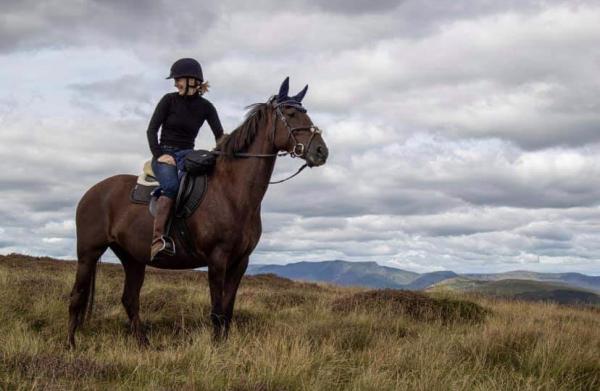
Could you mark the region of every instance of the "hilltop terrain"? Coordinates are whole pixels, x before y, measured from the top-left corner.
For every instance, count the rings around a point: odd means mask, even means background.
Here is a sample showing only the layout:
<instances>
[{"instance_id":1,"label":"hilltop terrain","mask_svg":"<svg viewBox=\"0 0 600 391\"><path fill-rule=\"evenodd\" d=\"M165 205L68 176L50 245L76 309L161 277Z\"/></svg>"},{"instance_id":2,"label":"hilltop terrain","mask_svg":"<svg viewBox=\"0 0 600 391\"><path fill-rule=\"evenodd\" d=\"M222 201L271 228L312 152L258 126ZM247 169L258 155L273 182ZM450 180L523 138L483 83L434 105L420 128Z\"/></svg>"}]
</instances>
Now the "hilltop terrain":
<instances>
[{"instance_id":1,"label":"hilltop terrain","mask_svg":"<svg viewBox=\"0 0 600 391\"><path fill-rule=\"evenodd\" d=\"M147 327L151 348L141 350L129 334L125 314L120 302L124 274L119 264L101 264L98 272L95 313L78 336L78 348L74 352L66 349L67 305L76 265L72 262L14 255L0 257L0 389L141 389L226 390L443 390L451 389L480 390L594 390L600 388L600 313L597 309L505 300L467 293L445 292L424 293L394 290L372 290L294 281L272 275L244 277L239 293L233 331L229 340L221 344L213 344L208 318L209 298L206 273L194 271L166 271L149 269L141 297L141 316Z\"/></svg>"}]
</instances>

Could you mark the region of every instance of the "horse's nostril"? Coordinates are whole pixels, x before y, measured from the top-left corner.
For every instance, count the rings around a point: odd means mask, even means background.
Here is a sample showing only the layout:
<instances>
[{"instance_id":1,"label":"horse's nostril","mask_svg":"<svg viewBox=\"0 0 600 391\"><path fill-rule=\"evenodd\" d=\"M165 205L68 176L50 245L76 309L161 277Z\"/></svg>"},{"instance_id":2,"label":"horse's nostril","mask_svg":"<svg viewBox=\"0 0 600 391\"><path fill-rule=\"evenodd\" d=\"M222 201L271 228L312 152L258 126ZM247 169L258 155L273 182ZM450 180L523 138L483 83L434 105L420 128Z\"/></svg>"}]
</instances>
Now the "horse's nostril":
<instances>
[{"instance_id":1,"label":"horse's nostril","mask_svg":"<svg viewBox=\"0 0 600 391\"><path fill-rule=\"evenodd\" d=\"M317 154L323 158L327 158L328 154L328 150L326 147L322 146L318 146L316 149Z\"/></svg>"}]
</instances>

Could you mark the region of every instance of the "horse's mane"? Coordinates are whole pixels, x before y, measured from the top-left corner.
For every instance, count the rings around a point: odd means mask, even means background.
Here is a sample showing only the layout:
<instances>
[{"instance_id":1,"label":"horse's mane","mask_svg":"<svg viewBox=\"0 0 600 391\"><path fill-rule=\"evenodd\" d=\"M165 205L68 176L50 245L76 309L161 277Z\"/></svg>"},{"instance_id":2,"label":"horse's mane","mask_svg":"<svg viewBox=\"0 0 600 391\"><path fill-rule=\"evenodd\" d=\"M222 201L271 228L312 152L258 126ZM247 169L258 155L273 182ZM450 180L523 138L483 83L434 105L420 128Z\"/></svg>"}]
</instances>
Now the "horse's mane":
<instances>
[{"instance_id":1,"label":"horse's mane","mask_svg":"<svg viewBox=\"0 0 600 391\"><path fill-rule=\"evenodd\" d=\"M268 103L256 103L248 106L245 108L249 109L245 115L244 121L220 144L220 150L227 156L232 156L236 153L245 151L254 140L259 128L269 116Z\"/></svg>"}]
</instances>

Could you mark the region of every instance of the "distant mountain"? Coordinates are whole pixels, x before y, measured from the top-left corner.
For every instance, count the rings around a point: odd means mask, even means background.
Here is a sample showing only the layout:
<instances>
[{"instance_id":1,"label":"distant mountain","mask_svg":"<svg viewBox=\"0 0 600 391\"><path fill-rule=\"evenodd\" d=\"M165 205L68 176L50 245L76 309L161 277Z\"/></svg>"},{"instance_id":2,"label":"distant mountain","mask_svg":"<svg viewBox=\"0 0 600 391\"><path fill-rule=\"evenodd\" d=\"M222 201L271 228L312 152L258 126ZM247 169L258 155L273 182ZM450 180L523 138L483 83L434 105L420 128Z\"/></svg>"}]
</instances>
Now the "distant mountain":
<instances>
[{"instance_id":1,"label":"distant mountain","mask_svg":"<svg viewBox=\"0 0 600 391\"><path fill-rule=\"evenodd\" d=\"M423 290L445 281L452 280L452 284L466 286L480 286L479 282L510 280L525 280L564 284L565 287L588 290L600 294L600 276L590 276L578 273L539 273L527 271L516 271L492 274L464 274L460 275L451 271L441 271L421 274L392 267L382 266L374 262L352 262L337 260L331 261L309 262L300 262L283 265L250 265L247 274L261 274L272 273L279 276L297 280L317 281L345 285L353 285L377 288L388 288L418 290Z\"/></svg>"},{"instance_id":2,"label":"distant mountain","mask_svg":"<svg viewBox=\"0 0 600 391\"><path fill-rule=\"evenodd\" d=\"M272 273L282 277L298 280L318 281L338 284L341 285L356 285L377 288L385 287L392 288L402 288L421 277L418 273L412 272L390 267L382 266L374 262L351 262L336 260L332 261L312 262L304 262L292 263L285 265L250 265L246 274L261 274Z\"/></svg>"},{"instance_id":3,"label":"distant mountain","mask_svg":"<svg viewBox=\"0 0 600 391\"><path fill-rule=\"evenodd\" d=\"M600 305L600 295L593 292L572 287L566 284L560 283L529 280L508 279L484 281L461 277L446 280L429 287L427 290L433 292L453 291L477 293L497 297L510 298L529 301L550 301L562 304L585 304Z\"/></svg>"},{"instance_id":4,"label":"distant mountain","mask_svg":"<svg viewBox=\"0 0 600 391\"><path fill-rule=\"evenodd\" d=\"M421 274L419 277L406 286L406 289L417 290L422 290L441 281L453 278L458 277L458 275L451 271L440 271L438 272L433 272Z\"/></svg>"},{"instance_id":5,"label":"distant mountain","mask_svg":"<svg viewBox=\"0 0 600 391\"><path fill-rule=\"evenodd\" d=\"M600 292L600 276L590 276L579 273L540 273L528 271L513 271L509 272L492 274L464 274L463 276L479 280L488 281L494 281L510 279L529 280L562 283L567 284L568 286Z\"/></svg>"},{"instance_id":6,"label":"distant mountain","mask_svg":"<svg viewBox=\"0 0 600 391\"><path fill-rule=\"evenodd\" d=\"M449 271L434 272L421 274L387 266L382 266L374 262L352 262L336 260L332 261L310 262L301 262L282 265L250 265L246 274L261 274L272 273L282 277L298 280L316 281L325 282L348 286L352 285L379 288L387 288L420 290L446 279L456 277L456 273Z\"/></svg>"}]
</instances>

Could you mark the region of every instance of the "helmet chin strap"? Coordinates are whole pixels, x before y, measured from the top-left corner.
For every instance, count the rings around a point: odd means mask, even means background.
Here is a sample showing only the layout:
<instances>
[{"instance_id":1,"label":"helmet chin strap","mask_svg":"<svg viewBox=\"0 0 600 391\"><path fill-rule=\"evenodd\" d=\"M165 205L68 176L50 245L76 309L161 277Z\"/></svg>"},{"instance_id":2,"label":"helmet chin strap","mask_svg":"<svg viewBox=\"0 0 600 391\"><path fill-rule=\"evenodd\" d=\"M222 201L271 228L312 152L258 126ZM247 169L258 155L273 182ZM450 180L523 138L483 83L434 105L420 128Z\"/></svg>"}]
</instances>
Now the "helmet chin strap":
<instances>
[{"instance_id":1,"label":"helmet chin strap","mask_svg":"<svg viewBox=\"0 0 600 391\"><path fill-rule=\"evenodd\" d=\"M188 95L192 88L195 88L197 93L197 91L200 87L200 84L198 80L196 79L194 79L194 85L190 87L190 83L189 82L190 78L185 77L185 88L183 96L188 96Z\"/></svg>"},{"instance_id":2,"label":"helmet chin strap","mask_svg":"<svg viewBox=\"0 0 600 391\"><path fill-rule=\"evenodd\" d=\"M188 96L189 90L189 80L186 76L185 81L185 85L184 96Z\"/></svg>"}]
</instances>

